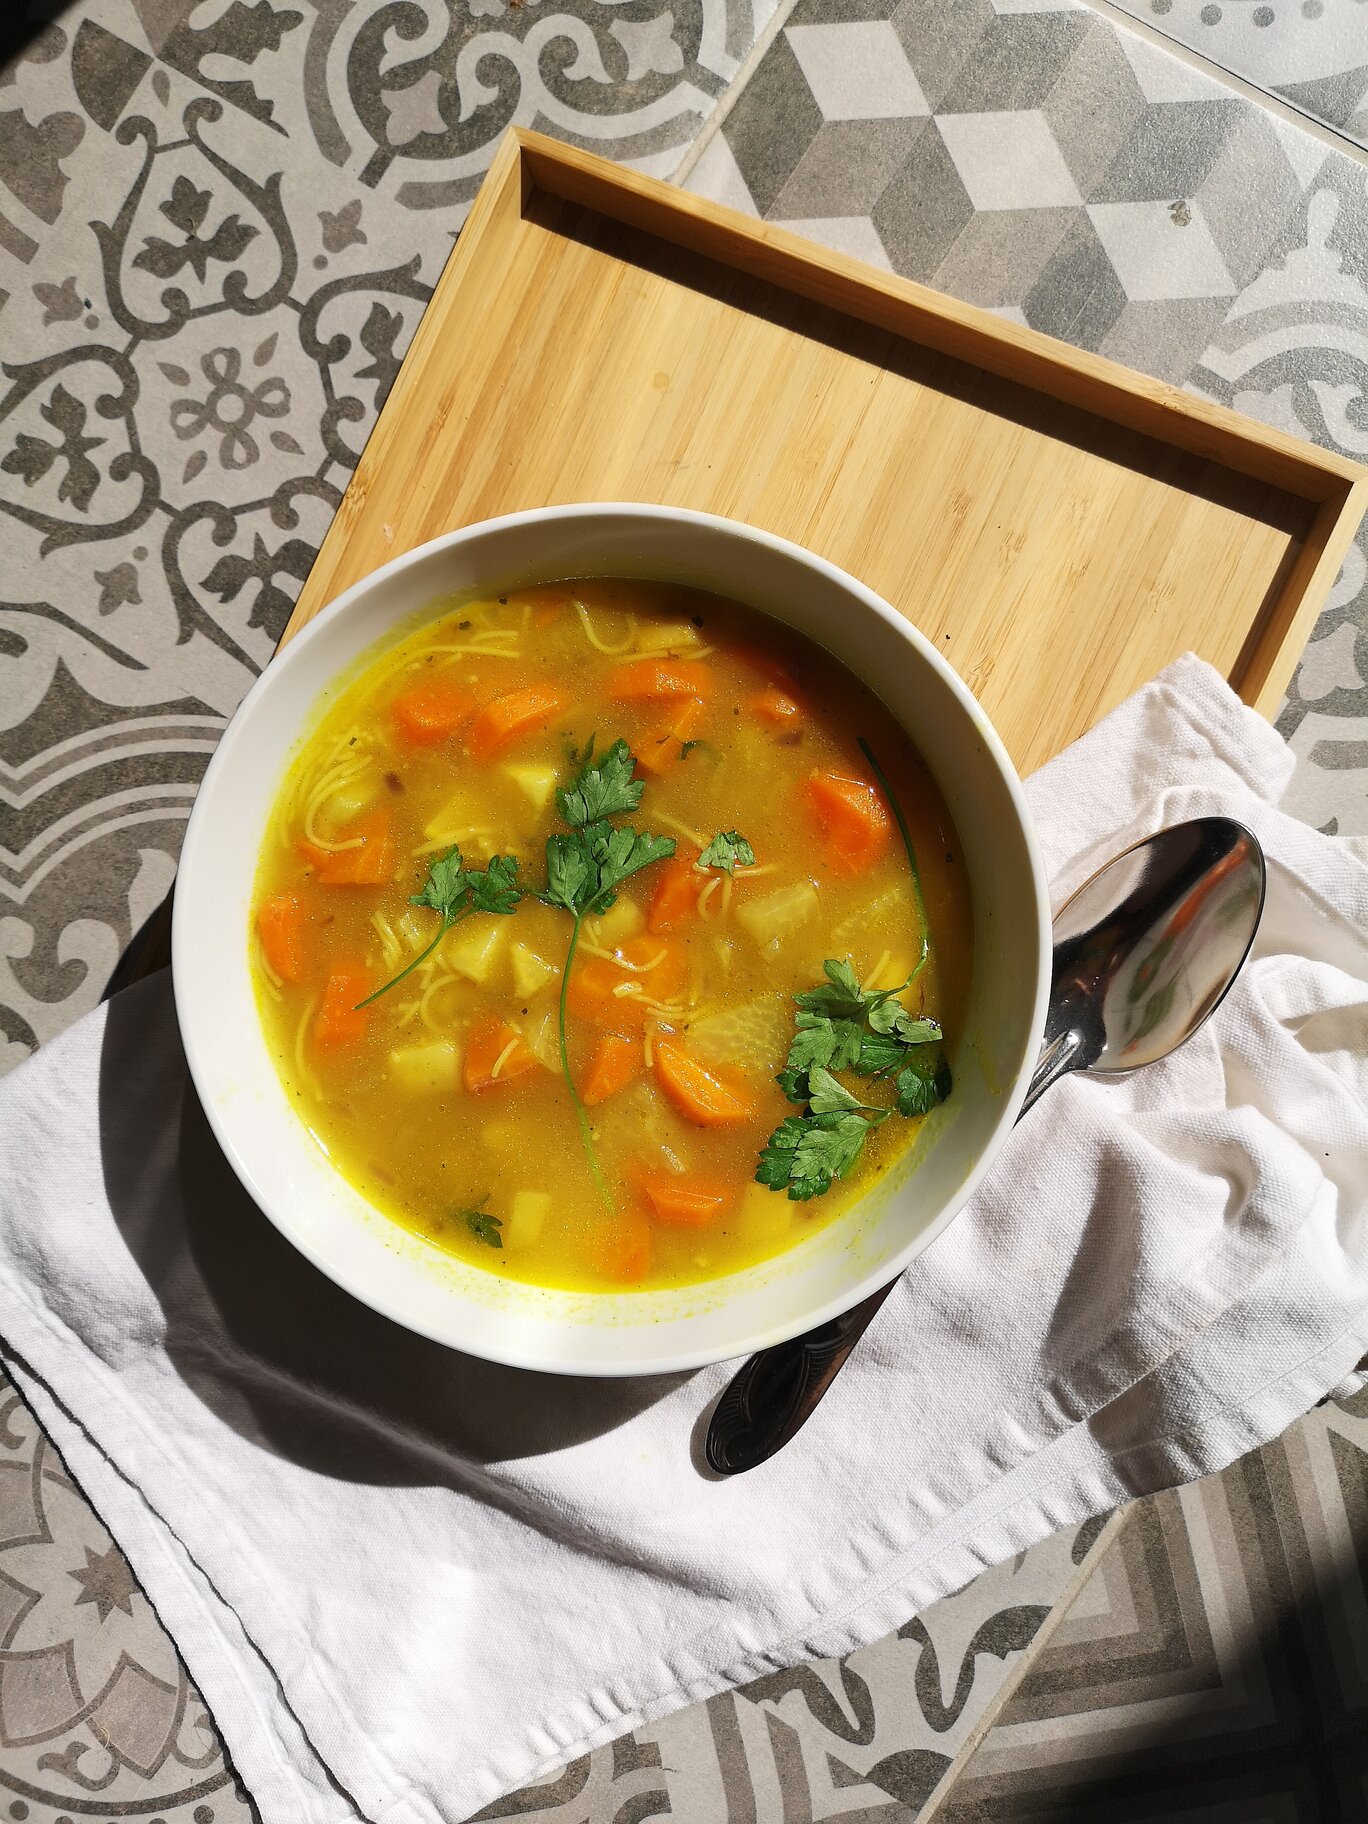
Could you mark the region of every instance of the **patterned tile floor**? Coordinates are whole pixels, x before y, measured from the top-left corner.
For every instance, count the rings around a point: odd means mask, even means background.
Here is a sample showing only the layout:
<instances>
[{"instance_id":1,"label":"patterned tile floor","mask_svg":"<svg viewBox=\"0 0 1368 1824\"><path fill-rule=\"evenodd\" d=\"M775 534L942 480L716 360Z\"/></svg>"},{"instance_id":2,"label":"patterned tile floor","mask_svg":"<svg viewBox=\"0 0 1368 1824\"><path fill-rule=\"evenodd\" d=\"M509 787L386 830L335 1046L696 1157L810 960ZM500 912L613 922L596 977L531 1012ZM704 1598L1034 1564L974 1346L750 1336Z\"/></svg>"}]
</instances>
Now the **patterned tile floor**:
<instances>
[{"instance_id":1,"label":"patterned tile floor","mask_svg":"<svg viewBox=\"0 0 1368 1824\"><path fill-rule=\"evenodd\" d=\"M1219 50L1249 82L1339 80L1338 99L1290 97L1345 136L1340 152L1073 0L741 0L508 0L76 0L34 0L47 27L0 80L0 498L10 558L0 624L0 1041L12 1063L92 1004L128 935L165 890L194 786L225 719L267 656L503 124L528 121L1215 397L1358 456L1368 454L1368 189L1351 71L1364 0L1304 0L1302 16L1337 47L1326 62L1286 6L1225 5L1225 35L1185 0L1147 0L1149 21L1214 56L1245 16L1265 62ZM496 1809L564 1824L675 1815L703 1824L912 1819L927 1800L953 1818L1117 1816L1170 1816L1170 1792L1136 1786L1125 1759L1179 1724L1209 1816L1253 1816L1231 1784L1251 1743L1323 1744L1335 1771L1277 1815L1354 1818L1365 1814L1349 1739L1362 1710L1365 1414L1352 1403L1318 1413L1227 1475L1035 1548L846 1662L809 1668L682 1714ZM248 1811L155 1617L22 1407L0 1405L0 1818L161 1817L169 1824L236 1824ZM1368 535L1348 561L1281 717L1302 758L1296 804L1314 822L1368 835ZM1303 1664L1326 1701L1288 1709Z\"/></svg>"}]
</instances>

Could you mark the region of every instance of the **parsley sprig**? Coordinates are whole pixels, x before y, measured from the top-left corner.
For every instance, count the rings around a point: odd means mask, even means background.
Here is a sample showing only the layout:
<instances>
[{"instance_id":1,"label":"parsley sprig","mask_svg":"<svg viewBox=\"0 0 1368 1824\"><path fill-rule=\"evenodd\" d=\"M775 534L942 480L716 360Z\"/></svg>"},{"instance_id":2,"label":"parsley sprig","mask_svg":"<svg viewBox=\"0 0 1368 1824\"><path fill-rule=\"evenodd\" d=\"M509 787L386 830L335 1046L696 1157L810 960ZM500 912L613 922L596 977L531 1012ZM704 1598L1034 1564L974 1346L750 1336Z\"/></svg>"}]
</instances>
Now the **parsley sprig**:
<instances>
[{"instance_id":1,"label":"parsley sprig","mask_svg":"<svg viewBox=\"0 0 1368 1824\"><path fill-rule=\"evenodd\" d=\"M826 982L796 996L795 1034L777 1080L786 1097L805 1111L786 1118L769 1138L759 1158L756 1180L801 1202L824 1193L854 1168L870 1132L889 1117L893 1109L863 1103L832 1074L838 1070L893 1084L901 1116L922 1116L951 1093L951 1077L941 1049L942 1029L935 1020L910 1014L899 998L931 957L929 926L915 850L905 816L888 779L865 740L858 742L894 815L907 855L920 930L920 953L906 981L887 989L863 990L849 960L827 959L823 965Z\"/></svg>"},{"instance_id":2,"label":"parsley sprig","mask_svg":"<svg viewBox=\"0 0 1368 1824\"><path fill-rule=\"evenodd\" d=\"M734 830L719 832L701 852L694 865L699 871L720 870L732 876L737 866L754 867L756 859L751 842Z\"/></svg>"},{"instance_id":3,"label":"parsley sprig","mask_svg":"<svg viewBox=\"0 0 1368 1824\"><path fill-rule=\"evenodd\" d=\"M493 1248L502 1249L502 1218L490 1213L486 1207L490 1199L490 1193L485 1193L473 1206L456 1212L458 1217L463 1218L475 1239Z\"/></svg>"},{"instance_id":4,"label":"parsley sprig","mask_svg":"<svg viewBox=\"0 0 1368 1824\"><path fill-rule=\"evenodd\" d=\"M559 1047L562 1070L573 1104L591 1172L600 1197L611 1212L615 1204L598 1160L589 1119L578 1092L569 1063L566 1027L567 993L583 920L610 910L623 883L643 869L675 854L675 839L610 824L608 818L638 809L645 783L633 778L636 763L625 741L618 739L594 761L592 737L573 785L556 790L556 803L570 833L553 833L546 841L547 888L533 894L544 903L571 913L573 924L562 974L558 1016Z\"/></svg>"},{"instance_id":5,"label":"parsley sprig","mask_svg":"<svg viewBox=\"0 0 1368 1824\"><path fill-rule=\"evenodd\" d=\"M356 1005L360 1010L391 989L411 973L432 953L451 927L477 911L506 915L513 913L523 893L518 883L519 862L514 856L495 855L483 870L467 870L456 845L431 862L426 879L419 893L410 897L410 904L438 912L442 920L434 937L402 970Z\"/></svg>"}]
</instances>

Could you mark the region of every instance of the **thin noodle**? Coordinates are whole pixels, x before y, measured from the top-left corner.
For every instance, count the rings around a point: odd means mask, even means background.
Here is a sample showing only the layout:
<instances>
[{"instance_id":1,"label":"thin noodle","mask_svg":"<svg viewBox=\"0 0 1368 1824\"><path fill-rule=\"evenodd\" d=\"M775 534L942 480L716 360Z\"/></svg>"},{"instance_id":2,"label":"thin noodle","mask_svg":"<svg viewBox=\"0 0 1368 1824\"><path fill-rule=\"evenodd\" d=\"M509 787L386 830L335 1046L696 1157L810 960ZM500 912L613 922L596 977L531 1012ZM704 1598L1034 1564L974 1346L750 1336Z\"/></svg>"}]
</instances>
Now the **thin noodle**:
<instances>
[{"instance_id":1,"label":"thin noodle","mask_svg":"<svg viewBox=\"0 0 1368 1824\"><path fill-rule=\"evenodd\" d=\"M652 810L652 817L655 822L661 823L679 833L702 849L707 846L708 838L667 813L657 808Z\"/></svg>"},{"instance_id":2,"label":"thin noodle","mask_svg":"<svg viewBox=\"0 0 1368 1824\"><path fill-rule=\"evenodd\" d=\"M516 1035L508 1043L499 1055L491 1069L491 1080L498 1078L501 1073L503 1066L517 1048L520 1039Z\"/></svg>"},{"instance_id":3,"label":"thin noodle","mask_svg":"<svg viewBox=\"0 0 1368 1824\"><path fill-rule=\"evenodd\" d=\"M294 1060L297 1077L302 1081L316 1099L320 1094L317 1080L304 1055L304 1041L307 1028L322 996L315 995L306 1003L297 1027L294 1046Z\"/></svg>"},{"instance_id":4,"label":"thin noodle","mask_svg":"<svg viewBox=\"0 0 1368 1824\"><path fill-rule=\"evenodd\" d=\"M881 954L878 960L861 985L861 993L868 992L871 986L877 979L891 960L892 952L886 948Z\"/></svg>"},{"instance_id":5,"label":"thin noodle","mask_svg":"<svg viewBox=\"0 0 1368 1824\"><path fill-rule=\"evenodd\" d=\"M589 643L597 651L607 656L620 656L632 650L635 638L636 616L627 613L628 631L625 641L615 645L606 642L597 635L584 604L576 599L574 605Z\"/></svg>"},{"instance_id":6,"label":"thin noodle","mask_svg":"<svg viewBox=\"0 0 1368 1824\"><path fill-rule=\"evenodd\" d=\"M722 884L723 876L715 875L700 892L697 902L697 910L700 916L707 917L712 916L709 906L709 902Z\"/></svg>"},{"instance_id":7,"label":"thin noodle","mask_svg":"<svg viewBox=\"0 0 1368 1824\"><path fill-rule=\"evenodd\" d=\"M596 944L587 942L582 937L578 946L579 951L613 963L617 967L635 974L649 973L656 968L666 959L669 951L663 946L656 957L645 963L633 963L616 951L611 951Z\"/></svg>"}]
</instances>

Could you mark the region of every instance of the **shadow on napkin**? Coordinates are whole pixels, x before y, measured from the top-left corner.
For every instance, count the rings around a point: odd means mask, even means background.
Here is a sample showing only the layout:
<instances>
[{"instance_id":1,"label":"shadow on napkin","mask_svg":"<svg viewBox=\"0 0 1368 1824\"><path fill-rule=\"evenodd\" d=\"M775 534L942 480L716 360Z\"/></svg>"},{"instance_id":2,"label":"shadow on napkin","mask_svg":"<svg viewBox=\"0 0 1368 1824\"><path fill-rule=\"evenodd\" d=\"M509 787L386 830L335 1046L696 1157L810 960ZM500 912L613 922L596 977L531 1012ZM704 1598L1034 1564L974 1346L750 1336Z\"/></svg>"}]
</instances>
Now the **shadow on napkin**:
<instances>
[{"instance_id":1,"label":"shadow on napkin","mask_svg":"<svg viewBox=\"0 0 1368 1824\"><path fill-rule=\"evenodd\" d=\"M351 1481L400 1485L469 1480L460 1468L549 1454L615 1429L680 1385L687 1375L611 1380L551 1376L487 1363L415 1335L357 1301L321 1274L271 1224L244 1190L215 1140L187 1072L173 1011L168 971L110 1001L102 1047L99 1095L104 1182L115 1222L166 1317L160 1345L186 1384L222 1421L254 1441L314 1471Z\"/></svg>"}]
</instances>

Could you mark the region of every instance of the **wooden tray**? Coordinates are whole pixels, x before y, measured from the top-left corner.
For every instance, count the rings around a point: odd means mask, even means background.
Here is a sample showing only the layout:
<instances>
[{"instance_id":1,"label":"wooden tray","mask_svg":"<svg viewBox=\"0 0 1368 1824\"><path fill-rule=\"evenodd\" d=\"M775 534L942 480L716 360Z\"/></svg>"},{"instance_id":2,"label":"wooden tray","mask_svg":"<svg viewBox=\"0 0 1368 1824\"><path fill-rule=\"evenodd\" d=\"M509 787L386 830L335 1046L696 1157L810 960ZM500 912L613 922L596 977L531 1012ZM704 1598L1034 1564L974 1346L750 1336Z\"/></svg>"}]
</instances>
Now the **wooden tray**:
<instances>
[{"instance_id":1,"label":"wooden tray","mask_svg":"<svg viewBox=\"0 0 1368 1824\"><path fill-rule=\"evenodd\" d=\"M977 693L1023 772L1050 757L1181 652L1195 648L1262 712L1273 713L1368 500L1368 470L1116 365L535 134L512 131L501 145L303 590L285 638L358 577L442 531L518 508L571 501L633 499L708 509L778 532L839 563L899 607L943 651Z\"/></svg>"}]
</instances>

